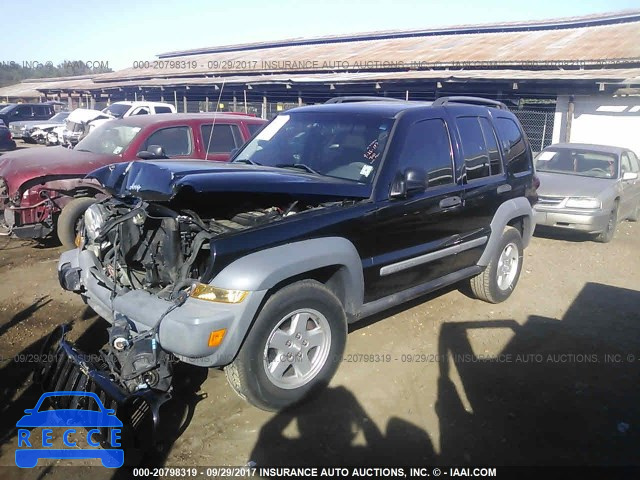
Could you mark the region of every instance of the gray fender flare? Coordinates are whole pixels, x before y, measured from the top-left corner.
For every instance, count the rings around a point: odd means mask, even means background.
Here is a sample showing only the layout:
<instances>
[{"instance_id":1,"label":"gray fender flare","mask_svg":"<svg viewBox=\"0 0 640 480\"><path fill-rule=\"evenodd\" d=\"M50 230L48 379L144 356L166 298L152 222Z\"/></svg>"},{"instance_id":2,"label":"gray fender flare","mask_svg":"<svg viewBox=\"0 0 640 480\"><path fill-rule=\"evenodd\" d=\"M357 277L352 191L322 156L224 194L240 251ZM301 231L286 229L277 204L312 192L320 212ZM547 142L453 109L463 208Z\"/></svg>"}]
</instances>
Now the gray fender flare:
<instances>
[{"instance_id":1,"label":"gray fender flare","mask_svg":"<svg viewBox=\"0 0 640 480\"><path fill-rule=\"evenodd\" d=\"M210 283L220 288L254 291L264 291L272 288L279 283L290 278L322 267L337 266L344 293L342 300L346 312L352 315L359 311L363 303L364 293L364 279L361 259L354 245L347 239L340 237L324 237L291 243L253 253L238 259L223 269Z\"/></svg>"},{"instance_id":2,"label":"gray fender flare","mask_svg":"<svg viewBox=\"0 0 640 480\"><path fill-rule=\"evenodd\" d=\"M532 208L528 200L524 197L518 197L507 201L502 204L495 213L490 225L491 229L490 237L484 252L477 263L480 266L487 266L495 255L495 251L498 247L504 229L512 219L523 217L523 230L522 241L525 248L529 245L535 226L535 222Z\"/></svg>"}]
</instances>

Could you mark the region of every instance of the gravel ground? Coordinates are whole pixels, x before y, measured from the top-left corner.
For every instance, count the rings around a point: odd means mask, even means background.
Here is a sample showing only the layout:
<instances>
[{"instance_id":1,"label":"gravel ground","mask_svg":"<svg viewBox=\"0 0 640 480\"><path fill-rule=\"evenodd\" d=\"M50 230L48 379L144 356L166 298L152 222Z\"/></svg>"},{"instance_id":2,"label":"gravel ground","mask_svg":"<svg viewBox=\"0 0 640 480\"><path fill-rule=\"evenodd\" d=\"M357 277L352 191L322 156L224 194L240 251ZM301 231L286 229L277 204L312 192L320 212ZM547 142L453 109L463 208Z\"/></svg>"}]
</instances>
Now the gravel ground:
<instances>
[{"instance_id":1,"label":"gravel ground","mask_svg":"<svg viewBox=\"0 0 640 480\"><path fill-rule=\"evenodd\" d=\"M495 306L474 300L454 287L382 314L351 329L344 361L329 388L308 404L281 414L266 413L251 407L234 394L220 371L184 367L176 397L163 408L165 449L145 458L148 466L243 465L252 460L259 465L361 465L400 464L447 465L638 465L640 440L640 378L640 224L622 223L612 244L600 244L575 236L535 236L527 252L518 288L507 302ZM23 471L11 466L17 441L14 425L26 408L32 408L41 392L30 380L30 354L36 353L44 337L59 323L73 321L73 334L82 348L92 348L104 340L104 324L78 297L59 288L54 267L62 248L0 238L0 385L0 478L66 478L72 471L75 478L130 478L128 469L115 472L101 468L61 468L62 462L43 462L49 467Z\"/></svg>"}]
</instances>

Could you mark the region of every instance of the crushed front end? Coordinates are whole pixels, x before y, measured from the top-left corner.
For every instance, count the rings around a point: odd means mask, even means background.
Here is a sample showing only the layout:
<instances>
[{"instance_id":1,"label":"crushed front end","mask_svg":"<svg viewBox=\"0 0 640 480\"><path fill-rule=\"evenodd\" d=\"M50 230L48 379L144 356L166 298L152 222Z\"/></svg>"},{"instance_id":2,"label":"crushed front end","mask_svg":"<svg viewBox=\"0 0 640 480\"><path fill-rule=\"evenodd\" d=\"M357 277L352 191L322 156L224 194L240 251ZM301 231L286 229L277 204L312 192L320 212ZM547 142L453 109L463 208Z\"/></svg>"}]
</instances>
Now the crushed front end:
<instances>
[{"instance_id":1,"label":"crushed front end","mask_svg":"<svg viewBox=\"0 0 640 480\"><path fill-rule=\"evenodd\" d=\"M91 370L81 364L79 369L111 385L110 391L120 401L144 395L145 399L158 398L160 403L171 391L173 361L179 360L193 365L207 367L223 367L234 359L249 322L240 328L238 319L253 319L266 292L218 288L210 285L215 255L212 239L282 219L307 207L293 201L285 205L261 206L252 201L228 210L226 218L218 212L215 219L211 217L214 212L203 212L203 217L191 210L173 209L160 203L148 202L135 197L111 198L90 206L84 215L82 231L77 240L79 248L65 252L60 258L58 266L59 281L63 288L79 293L88 305L111 324L109 331L109 343L100 354L100 362L94 363ZM63 342L63 352L74 351L74 347ZM57 388L64 384L63 380L55 384Z\"/></svg>"},{"instance_id":2,"label":"crushed front end","mask_svg":"<svg viewBox=\"0 0 640 480\"><path fill-rule=\"evenodd\" d=\"M71 327L68 325L61 325L48 337L42 349L41 362L34 373L34 381L42 386L44 391L80 391L96 393L106 408L115 410L117 416L126 426L126 442L128 446L137 448L151 446L155 441L155 435L158 428L160 407L171 398L170 390L172 370L169 356L163 352L158 353L138 342L120 350L113 346L121 347L131 339L126 322L119 318L109 330L110 337L108 345L96 354L88 354L80 351L65 338ZM57 408L85 409L90 407L79 397L59 397ZM121 368L121 364L131 365L134 370ZM103 438L107 438L106 427L101 429ZM160 389L149 388L151 384L161 386Z\"/></svg>"}]
</instances>

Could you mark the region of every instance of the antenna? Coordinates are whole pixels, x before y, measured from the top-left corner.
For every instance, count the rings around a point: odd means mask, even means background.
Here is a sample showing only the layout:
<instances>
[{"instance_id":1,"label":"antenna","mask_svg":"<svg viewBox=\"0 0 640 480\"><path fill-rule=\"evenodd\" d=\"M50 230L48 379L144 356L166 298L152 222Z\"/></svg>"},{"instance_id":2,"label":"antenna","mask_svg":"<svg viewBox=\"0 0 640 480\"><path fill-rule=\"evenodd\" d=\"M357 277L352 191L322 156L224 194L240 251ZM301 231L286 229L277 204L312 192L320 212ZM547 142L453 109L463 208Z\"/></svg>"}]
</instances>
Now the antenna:
<instances>
[{"instance_id":1,"label":"antenna","mask_svg":"<svg viewBox=\"0 0 640 480\"><path fill-rule=\"evenodd\" d=\"M208 156L211 143L213 135L213 133L216 121L218 110L220 103L221 98L224 88L225 83L225 79L223 79L222 86L221 86L215 110L209 138L205 155L205 159L208 159Z\"/></svg>"}]
</instances>

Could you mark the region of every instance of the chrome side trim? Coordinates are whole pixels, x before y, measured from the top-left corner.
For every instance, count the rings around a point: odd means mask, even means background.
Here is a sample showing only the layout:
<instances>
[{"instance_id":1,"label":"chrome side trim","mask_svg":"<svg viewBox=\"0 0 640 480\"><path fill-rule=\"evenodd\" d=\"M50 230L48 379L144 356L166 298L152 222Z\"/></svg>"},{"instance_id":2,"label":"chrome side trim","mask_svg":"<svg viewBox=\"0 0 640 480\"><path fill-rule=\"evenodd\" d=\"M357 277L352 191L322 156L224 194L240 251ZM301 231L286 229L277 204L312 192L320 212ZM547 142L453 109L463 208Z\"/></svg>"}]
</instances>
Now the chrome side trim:
<instances>
[{"instance_id":1,"label":"chrome side trim","mask_svg":"<svg viewBox=\"0 0 640 480\"><path fill-rule=\"evenodd\" d=\"M391 264L385 266L380 269L380 276L385 276L389 275L448 256L456 254L466 250L481 246L487 242L488 237L484 236L470 241L465 242L433 252L432 252Z\"/></svg>"}]
</instances>

